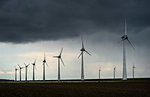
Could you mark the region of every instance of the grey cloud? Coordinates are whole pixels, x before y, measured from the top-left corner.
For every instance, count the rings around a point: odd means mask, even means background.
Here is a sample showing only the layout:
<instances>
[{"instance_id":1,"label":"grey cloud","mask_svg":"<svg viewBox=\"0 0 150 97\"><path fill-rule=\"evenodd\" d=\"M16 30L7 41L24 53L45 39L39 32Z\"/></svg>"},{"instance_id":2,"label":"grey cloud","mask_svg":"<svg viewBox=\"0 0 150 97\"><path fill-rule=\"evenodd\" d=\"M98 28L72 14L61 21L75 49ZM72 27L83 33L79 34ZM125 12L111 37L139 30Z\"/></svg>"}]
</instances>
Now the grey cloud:
<instances>
[{"instance_id":1,"label":"grey cloud","mask_svg":"<svg viewBox=\"0 0 150 97\"><path fill-rule=\"evenodd\" d=\"M1 0L0 3L0 41L2 42L6 42L21 43L38 41L45 40L58 40L58 39L74 37L79 36L82 31L84 34L95 33L101 29L102 30L108 30L109 33L115 33L113 34L119 33L123 31L123 21L125 17L127 18L128 22L129 28L132 32L133 33L140 33L146 29L150 26L150 21L149 17L150 17L149 9L150 9L149 5L150 1L146 0L141 1L135 0L64 0L28 0ZM103 33L101 32L97 33L103 35Z\"/></svg>"}]
</instances>

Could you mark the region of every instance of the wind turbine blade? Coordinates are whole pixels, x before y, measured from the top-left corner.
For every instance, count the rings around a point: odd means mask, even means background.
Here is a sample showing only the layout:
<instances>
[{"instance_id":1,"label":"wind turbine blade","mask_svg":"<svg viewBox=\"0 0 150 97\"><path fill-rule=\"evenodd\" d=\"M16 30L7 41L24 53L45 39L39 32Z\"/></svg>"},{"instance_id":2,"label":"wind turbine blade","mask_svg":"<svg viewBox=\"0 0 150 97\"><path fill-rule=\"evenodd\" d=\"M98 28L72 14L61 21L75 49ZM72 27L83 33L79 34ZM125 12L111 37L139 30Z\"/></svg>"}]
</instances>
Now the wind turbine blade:
<instances>
[{"instance_id":1,"label":"wind turbine blade","mask_svg":"<svg viewBox=\"0 0 150 97\"><path fill-rule=\"evenodd\" d=\"M27 66L25 63L23 64L26 66Z\"/></svg>"},{"instance_id":2,"label":"wind turbine blade","mask_svg":"<svg viewBox=\"0 0 150 97\"><path fill-rule=\"evenodd\" d=\"M53 56L54 58L58 58L58 56Z\"/></svg>"},{"instance_id":3,"label":"wind turbine blade","mask_svg":"<svg viewBox=\"0 0 150 97\"><path fill-rule=\"evenodd\" d=\"M64 67L65 65L63 61L62 58L60 58L63 65Z\"/></svg>"},{"instance_id":4,"label":"wind turbine blade","mask_svg":"<svg viewBox=\"0 0 150 97\"><path fill-rule=\"evenodd\" d=\"M27 65L27 66L28 67L30 64Z\"/></svg>"},{"instance_id":5,"label":"wind turbine blade","mask_svg":"<svg viewBox=\"0 0 150 97\"><path fill-rule=\"evenodd\" d=\"M78 58L82 55L82 51L78 57Z\"/></svg>"},{"instance_id":6,"label":"wind turbine blade","mask_svg":"<svg viewBox=\"0 0 150 97\"><path fill-rule=\"evenodd\" d=\"M83 37L81 35L82 47L83 49L84 47Z\"/></svg>"},{"instance_id":7,"label":"wind turbine blade","mask_svg":"<svg viewBox=\"0 0 150 97\"><path fill-rule=\"evenodd\" d=\"M125 35L127 35L127 27L126 18L125 21Z\"/></svg>"},{"instance_id":8,"label":"wind turbine blade","mask_svg":"<svg viewBox=\"0 0 150 97\"><path fill-rule=\"evenodd\" d=\"M130 42L128 38L127 40L129 43L133 48L134 49L135 49L131 42Z\"/></svg>"},{"instance_id":9,"label":"wind turbine blade","mask_svg":"<svg viewBox=\"0 0 150 97\"><path fill-rule=\"evenodd\" d=\"M44 60L46 60L45 53L44 51Z\"/></svg>"},{"instance_id":10,"label":"wind turbine blade","mask_svg":"<svg viewBox=\"0 0 150 97\"><path fill-rule=\"evenodd\" d=\"M18 64L19 68L21 68L20 65L19 66Z\"/></svg>"},{"instance_id":11,"label":"wind turbine blade","mask_svg":"<svg viewBox=\"0 0 150 97\"><path fill-rule=\"evenodd\" d=\"M87 51L85 50L86 53L91 56L91 54Z\"/></svg>"},{"instance_id":12,"label":"wind turbine blade","mask_svg":"<svg viewBox=\"0 0 150 97\"><path fill-rule=\"evenodd\" d=\"M60 54L60 56L61 56L63 49L62 47Z\"/></svg>"},{"instance_id":13,"label":"wind turbine blade","mask_svg":"<svg viewBox=\"0 0 150 97\"><path fill-rule=\"evenodd\" d=\"M35 58L34 65L36 63L36 59Z\"/></svg>"},{"instance_id":14,"label":"wind turbine blade","mask_svg":"<svg viewBox=\"0 0 150 97\"><path fill-rule=\"evenodd\" d=\"M48 67L47 61L46 64Z\"/></svg>"}]
</instances>

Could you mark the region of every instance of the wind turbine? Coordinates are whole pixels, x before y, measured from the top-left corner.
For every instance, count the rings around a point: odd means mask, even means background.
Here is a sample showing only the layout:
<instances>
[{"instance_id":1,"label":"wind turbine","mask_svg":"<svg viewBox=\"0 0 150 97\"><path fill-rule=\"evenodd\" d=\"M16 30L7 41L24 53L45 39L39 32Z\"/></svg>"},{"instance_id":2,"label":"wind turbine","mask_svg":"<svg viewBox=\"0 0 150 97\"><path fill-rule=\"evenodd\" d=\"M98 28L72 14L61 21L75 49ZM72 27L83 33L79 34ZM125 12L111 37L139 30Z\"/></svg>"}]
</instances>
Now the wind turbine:
<instances>
[{"instance_id":1,"label":"wind turbine","mask_svg":"<svg viewBox=\"0 0 150 97\"><path fill-rule=\"evenodd\" d=\"M84 78L84 64L83 55L85 51L88 55L92 56L91 55L88 51L86 51L84 47L83 38L81 36L82 46L82 47L80 51L81 51L80 56L79 54L78 59L81 55L82 56L81 61L81 79L83 82Z\"/></svg>"},{"instance_id":2,"label":"wind turbine","mask_svg":"<svg viewBox=\"0 0 150 97\"><path fill-rule=\"evenodd\" d=\"M29 64L27 66L24 62L25 68L25 81L27 81L27 72Z\"/></svg>"},{"instance_id":3,"label":"wind turbine","mask_svg":"<svg viewBox=\"0 0 150 97\"><path fill-rule=\"evenodd\" d=\"M135 68L134 63L132 69L133 67L133 80L134 78L134 70L136 67Z\"/></svg>"},{"instance_id":4,"label":"wind turbine","mask_svg":"<svg viewBox=\"0 0 150 97\"><path fill-rule=\"evenodd\" d=\"M21 80L21 70L25 67L22 67L18 65L20 70L20 82Z\"/></svg>"},{"instance_id":5,"label":"wind turbine","mask_svg":"<svg viewBox=\"0 0 150 97\"><path fill-rule=\"evenodd\" d=\"M17 70L18 70L15 66L15 81L17 81Z\"/></svg>"},{"instance_id":6,"label":"wind turbine","mask_svg":"<svg viewBox=\"0 0 150 97\"><path fill-rule=\"evenodd\" d=\"M116 71L116 67L114 67L114 78L115 80Z\"/></svg>"},{"instance_id":7,"label":"wind turbine","mask_svg":"<svg viewBox=\"0 0 150 97\"><path fill-rule=\"evenodd\" d=\"M59 56L53 56L54 58L58 58L58 81L60 81L60 59L61 61L64 66L65 66L61 56L62 55L63 47L60 52Z\"/></svg>"},{"instance_id":8,"label":"wind turbine","mask_svg":"<svg viewBox=\"0 0 150 97\"><path fill-rule=\"evenodd\" d=\"M101 75L100 77L101 73L101 67L99 67L99 79L101 79Z\"/></svg>"},{"instance_id":9,"label":"wind turbine","mask_svg":"<svg viewBox=\"0 0 150 97\"><path fill-rule=\"evenodd\" d=\"M36 58L33 64L32 62L33 68L33 82L35 79L35 70L36 66L35 68Z\"/></svg>"},{"instance_id":10,"label":"wind turbine","mask_svg":"<svg viewBox=\"0 0 150 97\"><path fill-rule=\"evenodd\" d=\"M127 76L126 63L126 39L128 42L133 48L134 49L133 45L132 44L129 40L127 34L127 28L126 19L125 21L125 31L123 37L122 35L121 40L123 43L123 76L122 80L127 80Z\"/></svg>"},{"instance_id":11,"label":"wind turbine","mask_svg":"<svg viewBox=\"0 0 150 97\"><path fill-rule=\"evenodd\" d=\"M45 63L48 67L48 65L46 61L45 53L44 52L44 56L43 65L43 79L45 82Z\"/></svg>"}]
</instances>

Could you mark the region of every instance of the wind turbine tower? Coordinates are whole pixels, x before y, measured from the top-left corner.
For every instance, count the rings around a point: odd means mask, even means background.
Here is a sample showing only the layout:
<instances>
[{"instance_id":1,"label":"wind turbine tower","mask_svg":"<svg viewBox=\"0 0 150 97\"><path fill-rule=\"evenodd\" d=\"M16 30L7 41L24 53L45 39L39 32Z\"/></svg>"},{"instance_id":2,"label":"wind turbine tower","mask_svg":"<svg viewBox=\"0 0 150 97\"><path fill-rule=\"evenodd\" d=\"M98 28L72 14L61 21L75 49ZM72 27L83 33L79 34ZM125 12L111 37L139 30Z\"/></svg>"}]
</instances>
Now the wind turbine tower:
<instances>
[{"instance_id":1,"label":"wind turbine tower","mask_svg":"<svg viewBox=\"0 0 150 97\"><path fill-rule=\"evenodd\" d=\"M48 65L46 61L45 53L44 52L44 56L43 65L43 81L45 81L45 63L48 67Z\"/></svg>"},{"instance_id":2,"label":"wind turbine tower","mask_svg":"<svg viewBox=\"0 0 150 97\"><path fill-rule=\"evenodd\" d=\"M85 51L88 55L92 56L91 55L88 51L86 51L84 47L83 38L81 36L82 46L82 47L80 51L81 51L80 56L79 54L78 59L81 55L81 80L84 81L84 61L83 56Z\"/></svg>"},{"instance_id":3,"label":"wind turbine tower","mask_svg":"<svg viewBox=\"0 0 150 97\"><path fill-rule=\"evenodd\" d=\"M61 56L62 54L63 48L62 48L60 53L59 56L54 56L54 58L58 58L58 81L60 81L60 60L64 66L65 66Z\"/></svg>"},{"instance_id":4,"label":"wind turbine tower","mask_svg":"<svg viewBox=\"0 0 150 97\"><path fill-rule=\"evenodd\" d=\"M21 80L21 70L25 67L22 67L18 65L20 70L20 82Z\"/></svg>"},{"instance_id":5,"label":"wind turbine tower","mask_svg":"<svg viewBox=\"0 0 150 97\"><path fill-rule=\"evenodd\" d=\"M35 79L35 70L36 66L35 68L36 58L33 64L32 62L33 68L33 82Z\"/></svg>"},{"instance_id":6,"label":"wind turbine tower","mask_svg":"<svg viewBox=\"0 0 150 97\"><path fill-rule=\"evenodd\" d=\"M99 67L99 79L101 79L101 67Z\"/></svg>"},{"instance_id":7,"label":"wind turbine tower","mask_svg":"<svg viewBox=\"0 0 150 97\"><path fill-rule=\"evenodd\" d=\"M121 40L123 43L123 76L122 80L127 80L127 76L126 63L126 39L129 43L133 48L134 49L133 45L131 43L128 38L127 33L127 28L126 19L125 21L125 30L124 34L121 38Z\"/></svg>"},{"instance_id":8,"label":"wind turbine tower","mask_svg":"<svg viewBox=\"0 0 150 97\"><path fill-rule=\"evenodd\" d=\"M134 78L134 70L136 67L135 68L134 63L132 69L133 67L133 80Z\"/></svg>"},{"instance_id":9,"label":"wind turbine tower","mask_svg":"<svg viewBox=\"0 0 150 97\"><path fill-rule=\"evenodd\" d=\"M27 74L29 63L27 66L24 62L25 68L25 81L27 81Z\"/></svg>"},{"instance_id":10,"label":"wind turbine tower","mask_svg":"<svg viewBox=\"0 0 150 97\"><path fill-rule=\"evenodd\" d=\"M15 66L15 81L17 81L17 72L18 70Z\"/></svg>"},{"instance_id":11,"label":"wind turbine tower","mask_svg":"<svg viewBox=\"0 0 150 97\"><path fill-rule=\"evenodd\" d=\"M114 78L115 80L116 71L116 67L114 67Z\"/></svg>"}]
</instances>

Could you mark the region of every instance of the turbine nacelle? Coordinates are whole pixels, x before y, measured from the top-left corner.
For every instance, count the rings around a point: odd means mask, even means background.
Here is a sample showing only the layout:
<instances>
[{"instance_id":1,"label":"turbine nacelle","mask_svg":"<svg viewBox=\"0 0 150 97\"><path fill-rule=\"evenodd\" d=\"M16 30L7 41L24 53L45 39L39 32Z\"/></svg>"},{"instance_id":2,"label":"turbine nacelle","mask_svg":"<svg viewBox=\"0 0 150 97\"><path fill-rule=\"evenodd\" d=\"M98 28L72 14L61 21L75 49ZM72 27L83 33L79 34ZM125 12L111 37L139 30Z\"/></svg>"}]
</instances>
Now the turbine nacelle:
<instances>
[{"instance_id":1,"label":"turbine nacelle","mask_svg":"<svg viewBox=\"0 0 150 97\"><path fill-rule=\"evenodd\" d=\"M123 40L128 40L128 36L126 35L124 35L120 38Z\"/></svg>"},{"instance_id":2,"label":"turbine nacelle","mask_svg":"<svg viewBox=\"0 0 150 97\"><path fill-rule=\"evenodd\" d=\"M85 51L85 49L83 48L79 51Z\"/></svg>"},{"instance_id":3,"label":"turbine nacelle","mask_svg":"<svg viewBox=\"0 0 150 97\"><path fill-rule=\"evenodd\" d=\"M34 63L31 64L35 66L36 60L35 58L35 60Z\"/></svg>"},{"instance_id":4,"label":"turbine nacelle","mask_svg":"<svg viewBox=\"0 0 150 97\"><path fill-rule=\"evenodd\" d=\"M24 68L25 67L21 67L20 65L18 65L20 70Z\"/></svg>"},{"instance_id":5,"label":"turbine nacelle","mask_svg":"<svg viewBox=\"0 0 150 97\"><path fill-rule=\"evenodd\" d=\"M31 64L35 66L35 63L33 63Z\"/></svg>"},{"instance_id":6,"label":"turbine nacelle","mask_svg":"<svg viewBox=\"0 0 150 97\"><path fill-rule=\"evenodd\" d=\"M44 57L43 64L44 66L46 62L47 67L48 65L46 61L46 57L44 52Z\"/></svg>"},{"instance_id":7,"label":"turbine nacelle","mask_svg":"<svg viewBox=\"0 0 150 97\"><path fill-rule=\"evenodd\" d=\"M47 64L46 59L45 52L44 54L44 58L43 63L45 63ZM43 65L44 65L45 64L43 64Z\"/></svg>"},{"instance_id":8,"label":"turbine nacelle","mask_svg":"<svg viewBox=\"0 0 150 97\"><path fill-rule=\"evenodd\" d=\"M133 68L137 68L134 66L133 64Z\"/></svg>"},{"instance_id":9,"label":"turbine nacelle","mask_svg":"<svg viewBox=\"0 0 150 97\"><path fill-rule=\"evenodd\" d=\"M60 52L59 56L54 56L52 57L60 59L63 65L65 66L63 61L61 57L63 49L63 47Z\"/></svg>"},{"instance_id":10,"label":"turbine nacelle","mask_svg":"<svg viewBox=\"0 0 150 97\"><path fill-rule=\"evenodd\" d=\"M23 69L25 67L22 67L19 69Z\"/></svg>"},{"instance_id":11,"label":"turbine nacelle","mask_svg":"<svg viewBox=\"0 0 150 97\"><path fill-rule=\"evenodd\" d=\"M28 64L27 66L24 62L24 64L26 68L30 65Z\"/></svg>"},{"instance_id":12,"label":"turbine nacelle","mask_svg":"<svg viewBox=\"0 0 150 97\"><path fill-rule=\"evenodd\" d=\"M57 56L53 56L54 58L58 58L61 59L61 55Z\"/></svg>"},{"instance_id":13,"label":"turbine nacelle","mask_svg":"<svg viewBox=\"0 0 150 97\"><path fill-rule=\"evenodd\" d=\"M47 60L43 60L44 64L46 61Z\"/></svg>"},{"instance_id":14,"label":"turbine nacelle","mask_svg":"<svg viewBox=\"0 0 150 97\"><path fill-rule=\"evenodd\" d=\"M61 56L58 56L58 58L61 58Z\"/></svg>"}]
</instances>

